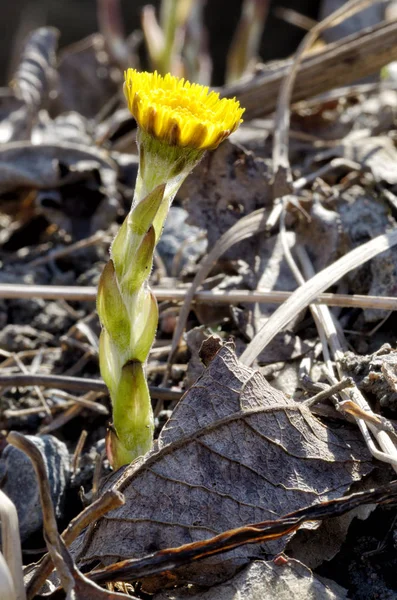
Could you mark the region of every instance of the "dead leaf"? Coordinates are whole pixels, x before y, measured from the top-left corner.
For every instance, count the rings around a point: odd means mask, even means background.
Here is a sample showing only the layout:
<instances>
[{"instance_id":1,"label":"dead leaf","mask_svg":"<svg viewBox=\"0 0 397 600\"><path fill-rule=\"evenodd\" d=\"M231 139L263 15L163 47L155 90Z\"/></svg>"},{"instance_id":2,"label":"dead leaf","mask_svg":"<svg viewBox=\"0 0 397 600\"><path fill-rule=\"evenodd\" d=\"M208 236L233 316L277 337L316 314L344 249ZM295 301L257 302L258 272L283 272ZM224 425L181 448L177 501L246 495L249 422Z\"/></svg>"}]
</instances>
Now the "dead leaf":
<instances>
[{"instance_id":1,"label":"dead leaf","mask_svg":"<svg viewBox=\"0 0 397 600\"><path fill-rule=\"evenodd\" d=\"M395 220L389 213L387 205L374 194L356 185L352 187L341 195L338 205L340 220L349 247L354 248L365 242L370 240L396 226ZM395 296L397 292L396 282L397 278L397 249L393 247L373 258L369 264L365 264L351 273L348 277L352 288L355 292L377 296ZM365 309L363 313L365 322L376 322L387 316L388 312L383 310Z\"/></svg>"},{"instance_id":2,"label":"dead leaf","mask_svg":"<svg viewBox=\"0 0 397 600\"><path fill-rule=\"evenodd\" d=\"M347 591L336 583L331 581L317 578L307 567L298 561L289 558L287 564L277 565L272 562L254 561L241 572L229 581L214 587L207 591L194 593L189 589L166 592L154 596L154 600L236 600L240 598L246 600L263 600L269 598L277 598L277 600L290 600L294 597L298 599L313 600L342 600L347 597Z\"/></svg>"},{"instance_id":3,"label":"dead leaf","mask_svg":"<svg viewBox=\"0 0 397 600\"><path fill-rule=\"evenodd\" d=\"M53 89L56 78L56 52L59 34L57 29L50 27L43 27L36 30L28 37L23 50L20 63L15 74L12 85L18 98L22 99L31 112L32 116L36 116L38 110L46 105L48 101L51 89Z\"/></svg>"},{"instance_id":4,"label":"dead leaf","mask_svg":"<svg viewBox=\"0 0 397 600\"><path fill-rule=\"evenodd\" d=\"M26 106L23 101L15 97L13 91L7 88L2 88L0 98L0 142L3 144L12 140L25 139L29 137L30 130L27 126L27 111Z\"/></svg>"},{"instance_id":5,"label":"dead leaf","mask_svg":"<svg viewBox=\"0 0 397 600\"><path fill-rule=\"evenodd\" d=\"M0 149L0 194L13 193L25 188L29 189L40 190L35 199L36 210L45 215L50 223L55 223L63 229L75 233L78 238L101 229L106 229L110 220L115 216L118 207L117 178L117 167L106 151L93 146L59 141L61 142L36 145L26 142L16 142L5 145ZM18 202L18 194L14 197Z\"/></svg>"},{"instance_id":6,"label":"dead leaf","mask_svg":"<svg viewBox=\"0 0 397 600\"><path fill-rule=\"evenodd\" d=\"M73 110L88 118L94 118L102 107L116 94L120 91L122 76L120 69L113 64L106 49L105 40L101 34L96 33L64 49L60 55L59 68L59 94L54 103L53 109L56 114Z\"/></svg>"},{"instance_id":7,"label":"dead leaf","mask_svg":"<svg viewBox=\"0 0 397 600\"><path fill-rule=\"evenodd\" d=\"M343 141L343 157L357 162L370 171L376 181L383 181L394 186L397 182L397 151L391 138L386 136L370 137L363 138L362 135L352 134Z\"/></svg>"},{"instance_id":8,"label":"dead leaf","mask_svg":"<svg viewBox=\"0 0 397 600\"><path fill-rule=\"evenodd\" d=\"M214 152L208 153L200 164L188 178L178 194L188 205L189 215L188 223L207 231L208 247L212 248L222 234L243 217L262 207L269 206L271 202L269 178L269 170L265 161L248 152L242 147L227 140ZM255 240L245 244L244 259L251 264L256 253L257 244ZM228 250L224 255L229 259L241 258L241 248L237 246Z\"/></svg>"},{"instance_id":9,"label":"dead leaf","mask_svg":"<svg viewBox=\"0 0 397 600\"><path fill-rule=\"evenodd\" d=\"M359 434L348 428L330 429L317 420L307 409L272 388L259 373L239 363L231 345L227 344L219 351L202 376L180 401L162 432L153 451L114 475L108 484L123 492L126 498L125 506L106 515L87 534L78 552L80 564L98 561L107 564L127 558L141 556L154 551L208 538L231 528L277 517L302 507L339 496L347 491L352 483L371 470L371 461ZM198 568L193 565L182 570L188 580L199 584L210 585L224 580L261 550L272 555L283 550L288 538L266 544L238 548L221 557L213 557L202 562Z\"/></svg>"},{"instance_id":10,"label":"dead leaf","mask_svg":"<svg viewBox=\"0 0 397 600\"><path fill-rule=\"evenodd\" d=\"M55 68L56 57L55 53L58 41L59 33L56 29L43 27L33 31L26 41L22 52L21 59L10 88L3 89L0 100L0 142L6 142L29 139L40 109L47 107L51 91L54 89L57 74Z\"/></svg>"},{"instance_id":11,"label":"dead leaf","mask_svg":"<svg viewBox=\"0 0 397 600\"><path fill-rule=\"evenodd\" d=\"M93 136L91 133L92 125L89 121L77 112L70 112L60 115L52 120L46 111L41 111L37 122L32 133L32 143L36 145L43 144L55 144L61 141L74 143L83 146L95 146Z\"/></svg>"}]
</instances>

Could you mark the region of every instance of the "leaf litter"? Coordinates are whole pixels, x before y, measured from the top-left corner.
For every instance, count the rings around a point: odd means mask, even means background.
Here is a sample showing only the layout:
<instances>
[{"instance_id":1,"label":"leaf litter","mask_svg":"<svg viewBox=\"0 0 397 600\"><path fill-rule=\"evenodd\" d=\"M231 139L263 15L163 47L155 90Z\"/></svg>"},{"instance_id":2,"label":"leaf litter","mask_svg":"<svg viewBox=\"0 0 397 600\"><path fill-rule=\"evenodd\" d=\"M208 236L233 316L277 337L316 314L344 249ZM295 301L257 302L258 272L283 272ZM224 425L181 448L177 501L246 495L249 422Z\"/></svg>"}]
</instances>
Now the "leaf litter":
<instances>
[{"instance_id":1,"label":"leaf litter","mask_svg":"<svg viewBox=\"0 0 397 600\"><path fill-rule=\"evenodd\" d=\"M380 507L372 513L367 504L341 518L319 523L330 502L354 491L386 486L394 474L383 461L397 465L394 433L397 385L393 313L371 307L326 309L315 300L332 285L336 293L395 297L396 197L395 121L397 96L393 82L352 84L353 74L344 75L346 88L334 90L341 82L328 69L322 95L312 98L304 70L321 64L321 51L310 63L307 51L315 36L336 22L334 15L312 30L292 62L283 64L285 78L275 119L263 107L249 108L247 122L231 139L205 158L183 187L177 201L188 222L206 233L209 251L199 262L188 261L178 276L168 270L160 253L153 274L154 285L167 291L188 291L184 303L160 302L160 327L148 366L157 417L157 439L151 452L120 472L111 473L102 452L109 405L103 394L83 386L72 395L61 389L71 375L82 381L98 377L96 340L100 330L91 301L0 299L2 376L9 379L2 389L0 424L6 433L14 428L34 436L48 430L65 441L78 466L65 492L70 499L62 515L63 523L108 490L123 492L125 503L102 516L97 513L86 531L73 541L71 554L51 536L45 535L51 553L56 546L65 563L63 568L52 553L65 591L78 597L117 597L94 586L77 568L105 567L105 580L117 560L149 560L168 548L183 557L184 548L263 521L288 523L288 513L319 508L316 518L259 541L246 537L229 551L226 546L199 559L172 564L137 578L157 598L232 598L235 590L244 597L370 598L363 590L375 574L383 597L396 592L391 576L396 566L393 535L387 536L389 512ZM0 236L1 284L95 285L107 258L107 247L130 204L137 165L133 123L120 99L121 70L100 33L57 53L57 31L41 27L28 38L11 86L0 99ZM274 304L244 301L228 306L195 304L194 293L203 288L219 293L267 289L294 293L277 311ZM310 407L304 400L349 375L355 384ZM338 557L372 552L380 542L387 550L387 566L382 567L382 553L366 559L366 573L350 557L338 571ZM238 85L242 98L251 98L270 74L264 70ZM37 390L35 374L59 375L53 388ZM336 20L369 4L355 0L339 12ZM387 25L374 29L373 40L389 35ZM122 591L142 598L140 583ZM14 384L22 370L31 387ZM78 446L82 428L89 432L85 447ZM332 60L333 47L325 46L324 60ZM37 547L45 545L38 532L31 542ZM320 550L333 535L332 551ZM313 539L312 559L303 549ZM82 502L77 499L78 485L83 487ZM300 103L290 105L296 89Z\"/></svg>"},{"instance_id":2,"label":"leaf litter","mask_svg":"<svg viewBox=\"0 0 397 600\"><path fill-rule=\"evenodd\" d=\"M273 389L258 372L239 364L232 348L226 345L219 351L202 376L185 395L162 430L154 450L143 459L125 470L114 486L125 495L126 505L97 524L84 547L84 562L95 560L116 561L193 541L221 533L231 525L238 526L279 517L301 507L340 496L356 481L371 470L371 461L356 431L333 431L324 426L300 405ZM197 574L189 573L189 579L199 584L211 584L228 575L246 562L256 549L244 548L235 556L200 567ZM284 549L286 540L260 548L267 554L276 554Z\"/></svg>"}]
</instances>

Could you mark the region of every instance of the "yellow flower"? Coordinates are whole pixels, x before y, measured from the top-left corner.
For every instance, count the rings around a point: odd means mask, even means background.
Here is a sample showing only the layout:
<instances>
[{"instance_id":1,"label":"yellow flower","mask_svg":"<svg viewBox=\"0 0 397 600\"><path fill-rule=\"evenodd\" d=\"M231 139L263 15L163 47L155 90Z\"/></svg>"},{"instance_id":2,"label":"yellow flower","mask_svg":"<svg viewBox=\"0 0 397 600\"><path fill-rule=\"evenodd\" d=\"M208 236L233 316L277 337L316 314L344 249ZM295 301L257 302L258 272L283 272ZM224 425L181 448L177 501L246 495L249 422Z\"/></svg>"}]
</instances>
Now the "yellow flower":
<instances>
[{"instance_id":1,"label":"yellow flower","mask_svg":"<svg viewBox=\"0 0 397 600\"><path fill-rule=\"evenodd\" d=\"M141 129L150 135L172 146L186 147L201 150L214 149L240 125L244 110L236 99L220 99L218 94L206 87L180 79L169 74L162 76L157 73L139 72L133 69L128 69L125 73L125 81L124 90L129 108Z\"/></svg>"}]
</instances>

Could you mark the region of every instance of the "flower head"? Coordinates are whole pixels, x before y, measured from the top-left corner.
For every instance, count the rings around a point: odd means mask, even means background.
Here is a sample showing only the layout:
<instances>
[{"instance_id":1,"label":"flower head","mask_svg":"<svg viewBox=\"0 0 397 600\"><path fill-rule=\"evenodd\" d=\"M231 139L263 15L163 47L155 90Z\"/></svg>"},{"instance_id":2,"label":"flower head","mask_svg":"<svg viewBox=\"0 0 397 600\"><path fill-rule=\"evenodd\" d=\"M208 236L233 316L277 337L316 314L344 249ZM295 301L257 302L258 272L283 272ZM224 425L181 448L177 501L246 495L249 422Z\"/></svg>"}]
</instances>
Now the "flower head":
<instances>
[{"instance_id":1,"label":"flower head","mask_svg":"<svg viewBox=\"0 0 397 600\"><path fill-rule=\"evenodd\" d=\"M214 149L240 125L244 110L236 99L220 99L218 94L206 87L180 79L169 74L162 76L157 73L139 72L133 69L128 69L125 73L125 81L124 90L129 108L141 129L161 141L173 146L187 147L201 150Z\"/></svg>"}]
</instances>

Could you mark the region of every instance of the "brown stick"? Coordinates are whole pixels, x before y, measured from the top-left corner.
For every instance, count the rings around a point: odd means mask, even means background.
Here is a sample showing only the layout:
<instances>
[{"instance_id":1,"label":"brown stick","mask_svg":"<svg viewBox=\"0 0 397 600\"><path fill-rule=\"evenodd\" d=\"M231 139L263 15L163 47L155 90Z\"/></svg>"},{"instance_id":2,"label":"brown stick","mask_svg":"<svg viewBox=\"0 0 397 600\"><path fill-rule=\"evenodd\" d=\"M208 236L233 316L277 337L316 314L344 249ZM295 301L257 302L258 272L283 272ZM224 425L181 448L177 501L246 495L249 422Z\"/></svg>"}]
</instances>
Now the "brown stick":
<instances>
[{"instance_id":1,"label":"brown stick","mask_svg":"<svg viewBox=\"0 0 397 600\"><path fill-rule=\"evenodd\" d=\"M0 284L0 298L10 299L15 298L34 298L88 301L95 301L97 288L90 286L67 286L45 285L11 284ZM194 303L213 304L237 304L243 302L253 302L267 304L282 304L291 296L292 292L269 290L259 290L255 291L247 290L224 291L210 290L200 290L194 294ZM316 298L316 302L330 306L354 307L363 309L367 308L383 310L397 310L397 298L376 296L323 293ZM153 288L154 294L159 302L179 302L183 301L188 293L189 289L163 288Z\"/></svg>"},{"instance_id":2,"label":"brown stick","mask_svg":"<svg viewBox=\"0 0 397 600\"><path fill-rule=\"evenodd\" d=\"M106 513L120 506L124 503L124 498L122 494L116 490L110 489L105 492L100 498L87 507L76 517L72 520L62 534L62 538L68 547L86 527L98 519ZM36 570L27 587L27 592L28 600L32 600L44 584L46 579L51 573L53 569L53 563L50 555L46 554L40 561Z\"/></svg>"},{"instance_id":3,"label":"brown stick","mask_svg":"<svg viewBox=\"0 0 397 600\"><path fill-rule=\"evenodd\" d=\"M333 44L328 45L323 51L311 55L303 60L298 70L296 80L292 94L292 102L294 103L327 91L336 87L349 84L359 79L375 73L388 63L397 60L397 21L383 22L376 26L366 29ZM292 60L279 61L277 66L266 70L258 74L251 80L223 89L223 96L235 96L246 109L243 119L247 120L265 115L274 111L276 107L280 86L290 68Z\"/></svg>"},{"instance_id":4,"label":"brown stick","mask_svg":"<svg viewBox=\"0 0 397 600\"><path fill-rule=\"evenodd\" d=\"M36 386L50 387L70 390L75 391L91 391L107 393L107 388L105 383L100 379L94 379L64 376L60 375L43 375L38 373L0 375L0 387L20 387L38 385ZM154 386L150 386L151 397L166 400L170 400L174 401L180 399L182 393L165 388L161 388Z\"/></svg>"}]
</instances>

